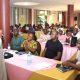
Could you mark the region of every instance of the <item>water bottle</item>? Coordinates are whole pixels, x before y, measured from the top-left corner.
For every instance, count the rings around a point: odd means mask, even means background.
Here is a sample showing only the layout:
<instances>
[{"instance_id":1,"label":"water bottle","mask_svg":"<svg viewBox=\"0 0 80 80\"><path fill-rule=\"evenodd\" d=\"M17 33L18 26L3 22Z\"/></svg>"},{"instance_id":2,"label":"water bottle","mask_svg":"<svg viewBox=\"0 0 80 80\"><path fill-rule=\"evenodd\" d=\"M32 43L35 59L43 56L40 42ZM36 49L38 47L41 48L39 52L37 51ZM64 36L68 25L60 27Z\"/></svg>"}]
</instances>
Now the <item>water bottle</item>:
<instances>
[{"instance_id":1,"label":"water bottle","mask_svg":"<svg viewBox=\"0 0 80 80\"><path fill-rule=\"evenodd\" d=\"M7 47L9 51L10 49L10 44L8 42L8 47Z\"/></svg>"},{"instance_id":2,"label":"water bottle","mask_svg":"<svg viewBox=\"0 0 80 80\"><path fill-rule=\"evenodd\" d=\"M29 64L29 66L32 62L32 55L30 51L27 55L27 64Z\"/></svg>"}]
</instances>

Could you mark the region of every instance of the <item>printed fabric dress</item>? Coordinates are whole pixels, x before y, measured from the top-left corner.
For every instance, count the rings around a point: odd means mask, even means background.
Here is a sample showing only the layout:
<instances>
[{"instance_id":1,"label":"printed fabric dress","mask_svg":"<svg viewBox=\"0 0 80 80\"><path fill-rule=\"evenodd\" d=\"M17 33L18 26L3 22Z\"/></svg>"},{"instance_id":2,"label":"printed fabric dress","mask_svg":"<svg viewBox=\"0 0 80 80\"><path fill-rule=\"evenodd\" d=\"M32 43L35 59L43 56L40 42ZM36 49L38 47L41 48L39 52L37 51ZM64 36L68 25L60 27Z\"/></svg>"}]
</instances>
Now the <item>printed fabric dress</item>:
<instances>
[{"instance_id":1,"label":"printed fabric dress","mask_svg":"<svg viewBox=\"0 0 80 80\"><path fill-rule=\"evenodd\" d=\"M29 43L29 45L26 45L26 40L22 43L21 47L24 47L25 48L25 52L28 53L30 51L26 50L26 46L27 46L31 48L37 49L37 42L33 40L32 39ZM32 54L37 55L38 55L37 51L36 51Z\"/></svg>"}]
</instances>

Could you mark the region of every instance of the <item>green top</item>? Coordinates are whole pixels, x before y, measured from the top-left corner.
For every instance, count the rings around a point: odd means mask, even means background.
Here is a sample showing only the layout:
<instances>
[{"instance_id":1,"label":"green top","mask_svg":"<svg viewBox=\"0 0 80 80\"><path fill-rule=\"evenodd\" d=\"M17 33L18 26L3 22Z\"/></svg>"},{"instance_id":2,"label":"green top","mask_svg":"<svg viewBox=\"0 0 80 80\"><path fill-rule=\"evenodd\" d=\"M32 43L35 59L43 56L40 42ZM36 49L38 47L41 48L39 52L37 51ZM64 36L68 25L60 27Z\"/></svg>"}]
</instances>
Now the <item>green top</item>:
<instances>
[{"instance_id":1,"label":"green top","mask_svg":"<svg viewBox=\"0 0 80 80\"><path fill-rule=\"evenodd\" d=\"M14 36L11 41L11 45L10 43L11 47L11 49L16 50L20 49L21 45L24 40L21 36L17 36L17 37Z\"/></svg>"}]
</instances>

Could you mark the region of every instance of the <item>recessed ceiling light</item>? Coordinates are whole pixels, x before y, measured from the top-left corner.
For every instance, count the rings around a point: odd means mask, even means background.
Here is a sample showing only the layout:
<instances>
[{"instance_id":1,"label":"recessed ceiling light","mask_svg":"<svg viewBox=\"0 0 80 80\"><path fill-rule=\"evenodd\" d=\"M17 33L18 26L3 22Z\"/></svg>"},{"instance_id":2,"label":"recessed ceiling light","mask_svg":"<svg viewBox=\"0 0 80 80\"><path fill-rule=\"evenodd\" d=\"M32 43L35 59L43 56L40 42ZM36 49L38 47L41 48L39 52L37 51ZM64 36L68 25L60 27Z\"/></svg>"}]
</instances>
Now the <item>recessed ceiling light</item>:
<instances>
[{"instance_id":1,"label":"recessed ceiling light","mask_svg":"<svg viewBox=\"0 0 80 80\"><path fill-rule=\"evenodd\" d=\"M32 2L16 2L12 4L22 6L27 6L38 5L40 3Z\"/></svg>"}]
</instances>

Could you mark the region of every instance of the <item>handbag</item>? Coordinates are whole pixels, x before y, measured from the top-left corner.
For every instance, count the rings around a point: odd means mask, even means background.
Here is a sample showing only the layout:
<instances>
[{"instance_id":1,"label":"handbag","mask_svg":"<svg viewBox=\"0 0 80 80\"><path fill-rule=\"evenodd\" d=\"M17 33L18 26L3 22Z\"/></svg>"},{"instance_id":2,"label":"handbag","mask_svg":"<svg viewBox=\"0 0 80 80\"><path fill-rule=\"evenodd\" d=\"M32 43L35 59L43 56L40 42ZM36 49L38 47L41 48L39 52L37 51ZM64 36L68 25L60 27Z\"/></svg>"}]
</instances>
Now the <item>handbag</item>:
<instances>
[{"instance_id":1,"label":"handbag","mask_svg":"<svg viewBox=\"0 0 80 80\"><path fill-rule=\"evenodd\" d=\"M7 59L13 57L13 54L6 52L4 54L4 59Z\"/></svg>"}]
</instances>

